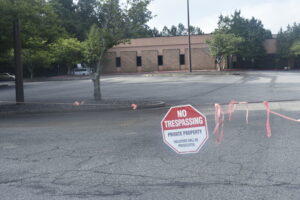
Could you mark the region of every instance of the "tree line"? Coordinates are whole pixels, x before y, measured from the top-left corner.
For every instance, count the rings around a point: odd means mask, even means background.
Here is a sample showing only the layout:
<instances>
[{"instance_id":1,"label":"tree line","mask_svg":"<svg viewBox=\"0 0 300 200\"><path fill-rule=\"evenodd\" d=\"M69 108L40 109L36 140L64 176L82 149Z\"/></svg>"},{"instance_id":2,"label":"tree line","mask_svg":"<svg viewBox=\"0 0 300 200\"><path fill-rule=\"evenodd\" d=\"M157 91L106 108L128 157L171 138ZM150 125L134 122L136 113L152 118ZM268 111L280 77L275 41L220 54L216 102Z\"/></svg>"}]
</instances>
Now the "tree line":
<instances>
[{"instance_id":1,"label":"tree line","mask_svg":"<svg viewBox=\"0 0 300 200\"><path fill-rule=\"evenodd\" d=\"M217 29L212 33L212 39L207 41L209 45L211 53L216 59L217 66L219 70L224 69L224 59L228 57L231 59L233 55L238 56L251 63L253 68L256 60L266 57L266 51L264 45L265 40L274 38L270 30L265 29L261 21L253 17L249 19L242 17L241 11L236 11L230 16L220 16ZM295 23L291 26L289 25L285 31L282 28L276 36L277 42L277 53L280 59L289 61L285 64L292 69L295 63L295 58L300 55L300 24Z\"/></svg>"},{"instance_id":2,"label":"tree line","mask_svg":"<svg viewBox=\"0 0 300 200\"><path fill-rule=\"evenodd\" d=\"M163 27L162 31L160 31L154 27L151 31L152 34L150 35L153 37L158 37L175 36L184 36L188 35L188 28L186 27L181 23L180 22L177 26L173 25L169 28L166 26ZM190 34L193 35L203 35L204 33L199 27L190 25Z\"/></svg>"}]
</instances>

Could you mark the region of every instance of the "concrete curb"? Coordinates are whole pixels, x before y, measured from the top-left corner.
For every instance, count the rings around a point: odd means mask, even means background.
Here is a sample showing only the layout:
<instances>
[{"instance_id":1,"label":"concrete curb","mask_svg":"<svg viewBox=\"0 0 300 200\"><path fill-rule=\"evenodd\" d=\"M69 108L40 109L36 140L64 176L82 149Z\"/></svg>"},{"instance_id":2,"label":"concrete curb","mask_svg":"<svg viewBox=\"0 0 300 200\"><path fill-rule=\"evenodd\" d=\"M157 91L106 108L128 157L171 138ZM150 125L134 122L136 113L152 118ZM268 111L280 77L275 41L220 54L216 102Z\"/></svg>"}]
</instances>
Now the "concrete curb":
<instances>
[{"instance_id":1,"label":"concrete curb","mask_svg":"<svg viewBox=\"0 0 300 200\"><path fill-rule=\"evenodd\" d=\"M143 76L147 77L164 76L188 76L205 75L219 76L224 75L240 75L245 74L248 72L240 71L205 71L201 72L191 72L193 73L185 72L177 72L159 73L143 74Z\"/></svg>"},{"instance_id":2,"label":"concrete curb","mask_svg":"<svg viewBox=\"0 0 300 200\"><path fill-rule=\"evenodd\" d=\"M41 104L39 105L44 105L45 107L36 108L32 109L29 107L23 107L19 110L7 110L1 111L0 109L0 116L3 117L12 115L27 114L38 114L59 113L66 113L87 112L91 112L112 111L116 111L133 110L133 109L130 105L120 104L109 104L87 105L76 106L70 105L62 105L50 104L44 103L46 104ZM137 110L141 110L155 108L162 108L166 106L165 102L161 101L149 102L138 105ZM25 105L19 105L22 106L27 106Z\"/></svg>"},{"instance_id":3,"label":"concrete curb","mask_svg":"<svg viewBox=\"0 0 300 200\"><path fill-rule=\"evenodd\" d=\"M76 78L52 78L54 79L48 78L43 78L45 79L41 78L32 80L28 79L26 79L25 78L24 83L28 83L43 82L53 82L68 81L75 81L79 80L77 81L87 80L91 80L91 78L90 77L78 78L74 77Z\"/></svg>"},{"instance_id":4,"label":"concrete curb","mask_svg":"<svg viewBox=\"0 0 300 200\"><path fill-rule=\"evenodd\" d=\"M6 88L10 86L7 84L0 84L0 90L2 88Z\"/></svg>"},{"instance_id":5,"label":"concrete curb","mask_svg":"<svg viewBox=\"0 0 300 200\"><path fill-rule=\"evenodd\" d=\"M278 72L293 73L299 73L299 70L288 71L278 70L264 70L260 71L256 70L234 70L222 71L210 70L206 70L200 71L202 70L197 71L197 70L191 73L186 71L175 71L157 72L140 74L146 77L163 76L186 76L205 75L219 76L226 75L237 75L235 76L241 75L258 74L262 72L270 72L274 73Z\"/></svg>"},{"instance_id":6,"label":"concrete curb","mask_svg":"<svg viewBox=\"0 0 300 200\"><path fill-rule=\"evenodd\" d=\"M0 81L0 89L3 88L7 88L13 86L14 86L14 82L12 81Z\"/></svg>"}]
</instances>

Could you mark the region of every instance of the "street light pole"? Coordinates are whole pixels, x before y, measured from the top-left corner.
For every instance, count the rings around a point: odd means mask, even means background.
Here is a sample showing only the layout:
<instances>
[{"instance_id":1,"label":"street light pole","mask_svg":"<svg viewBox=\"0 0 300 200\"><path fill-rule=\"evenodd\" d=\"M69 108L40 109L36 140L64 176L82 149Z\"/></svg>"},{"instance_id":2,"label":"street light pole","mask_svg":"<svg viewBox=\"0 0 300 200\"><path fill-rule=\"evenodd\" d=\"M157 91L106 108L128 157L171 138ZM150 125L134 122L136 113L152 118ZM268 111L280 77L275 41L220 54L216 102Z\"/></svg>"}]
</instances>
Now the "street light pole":
<instances>
[{"instance_id":1,"label":"street light pole","mask_svg":"<svg viewBox=\"0 0 300 200\"><path fill-rule=\"evenodd\" d=\"M192 63L191 48L191 37L190 22L190 11L189 4L189 0L187 0L187 10L188 26L188 38L189 54L189 69L191 73L192 71Z\"/></svg>"},{"instance_id":2,"label":"street light pole","mask_svg":"<svg viewBox=\"0 0 300 200\"><path fill-rule=\"evenodd\" d=\"M20 30L20 19L17 17L18 18L14 19L13 26L14 46L14 54L16 78L15 81L16 101L17 104L24 103L24 97L23 78L23 71L22 58L21 56L22 52Z\"/></svg>"},{"instance_id":3,"label":"street light pole","mask_svg":"<svg viewBox=\"0 0 300 200\"><path fill-rule=\"evenodd\" d=\"M23 77L23 73L22 54L21 33L20 28L20 16L17 16L20 14L16 14L14 17L13 22L13 31L14 55L15 75L16 75L15 80L15 88L16 100L16 104L20 104L24 103L24 94ZM14 7L18 7L16 5L16 0L12 0L12 4Z\"/></svg>"}]
</instances>

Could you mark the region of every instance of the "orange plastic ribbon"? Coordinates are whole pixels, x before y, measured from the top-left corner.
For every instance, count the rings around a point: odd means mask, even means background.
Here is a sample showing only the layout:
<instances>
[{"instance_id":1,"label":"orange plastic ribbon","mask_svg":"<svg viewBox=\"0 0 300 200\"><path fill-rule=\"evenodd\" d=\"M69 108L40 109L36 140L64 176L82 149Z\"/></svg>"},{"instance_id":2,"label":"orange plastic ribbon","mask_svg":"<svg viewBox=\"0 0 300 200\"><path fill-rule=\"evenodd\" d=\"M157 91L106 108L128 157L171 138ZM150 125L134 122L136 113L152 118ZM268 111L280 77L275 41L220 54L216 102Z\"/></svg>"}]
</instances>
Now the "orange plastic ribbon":
<instances>
[{"instance_id":1,"label":"orange plastic ribbon","mask_svg":"<svg viewBox=\"0 0 300 200\"><path fill-rule=\"evenodd\" d=\"M85 102L84 101L78 102L80 101L75 101L73 104L73 106L79 106L85 104Z\"/></svg>"},{"instance_id":2,"label":"orange plastic ribbon","mask_svg":"<svg viewBox=\"0 0 300 200\"><path fill-rule=\"evenodd\" d=\"M219 145L221 143L224 137L224 130L225 114L220 104L215 104L215 126L214 133L216 137L216 141ZM249 121L249 113L248 102L238 102L233 100L228 104L228 108L227 112L228 116L228 120L230 121L232 120L232 116L236 109L236 105L239 104L245 104L246 106L246 122L248 125Z\"/></svg>"},{"instance_id":3,"label":"orange plastic ribbon","mask_svg":"<svg viewBox=\"0 0 300 200\"><path fill-rule=\"evenodd\" d=\"M280 117L290 121L296 122L300 122L300 119L295 119L279 113L272 111L270 108L269 102L265 101L262 103L265 105L266 109L267 116L266 121L266 134L269 139L272 135L272 131L270 123L270 114L273 114Z\"/></svg>"},{"instance_id":4,"label":"orange plastic ribbon","mask_svg":"<svg viewBox=\"0 0 300 200\"><path fill-rule=\"evenodd\" d=\"M219 145L223 139L224 135L224 119L225 119L223 110L220 104L215 104L215 126L214 133L216 137L216 141Z\"/></svg>"},{"instance_id":5,"label":"orange plastic ribbon","mask_svg":"<svg viewBox=\"0 0 300 200\"><path fill-rule=\"evenodd\" d=\"M132 104L131 106L133 110L136 110L138 107L138 105L136 104Z\"/></svg>"},{"instance_id":6,"label":"orange plastic ribbon","mask_svg":"<svg viewBox=\"0 0 300 200\"><path fill-rule=\"evenodd\" d=\"M248 125L249 121L249 111L248 102L238 102L233 100L229 103L228 108L228 112L227 110L228 116L228 120L230 121L232 120L232 116L235 111L237 103L238 104L242 104L246 105L246 122Z\"/></svg>"}]
</instances>

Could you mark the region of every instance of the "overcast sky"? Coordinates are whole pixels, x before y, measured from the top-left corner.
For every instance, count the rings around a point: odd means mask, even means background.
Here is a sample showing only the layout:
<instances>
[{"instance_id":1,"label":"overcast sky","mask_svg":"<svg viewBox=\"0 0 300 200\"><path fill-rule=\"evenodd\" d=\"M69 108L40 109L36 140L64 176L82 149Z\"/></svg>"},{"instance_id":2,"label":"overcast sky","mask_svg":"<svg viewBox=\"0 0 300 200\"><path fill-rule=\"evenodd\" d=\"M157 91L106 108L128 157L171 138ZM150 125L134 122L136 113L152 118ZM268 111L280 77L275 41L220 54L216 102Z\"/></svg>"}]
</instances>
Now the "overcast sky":
<instances>
[{"instance_id":1,"label":"overcast sky","mask_svg":"<svg viewBox=\"0 0 300 200\"><path fill-rule=\"evenodd\" d=\"M191 24L198 26L206 33L212 32L215 28L220 14L228 15L233 13L237 9L241 10L243 16L249 18L253 16L261 20L267 29L270 29L274 34L278 32L281 27L285 28L289 24L296 22L300 23L300 0L190 0L191 14ZM174 24L176 25L180 22L186 24L186 0L153 0L150 9L156 17L148 24L152 27L156 27L160 29L165 25L169 26Z\"/></svg>"}]
</instances>

